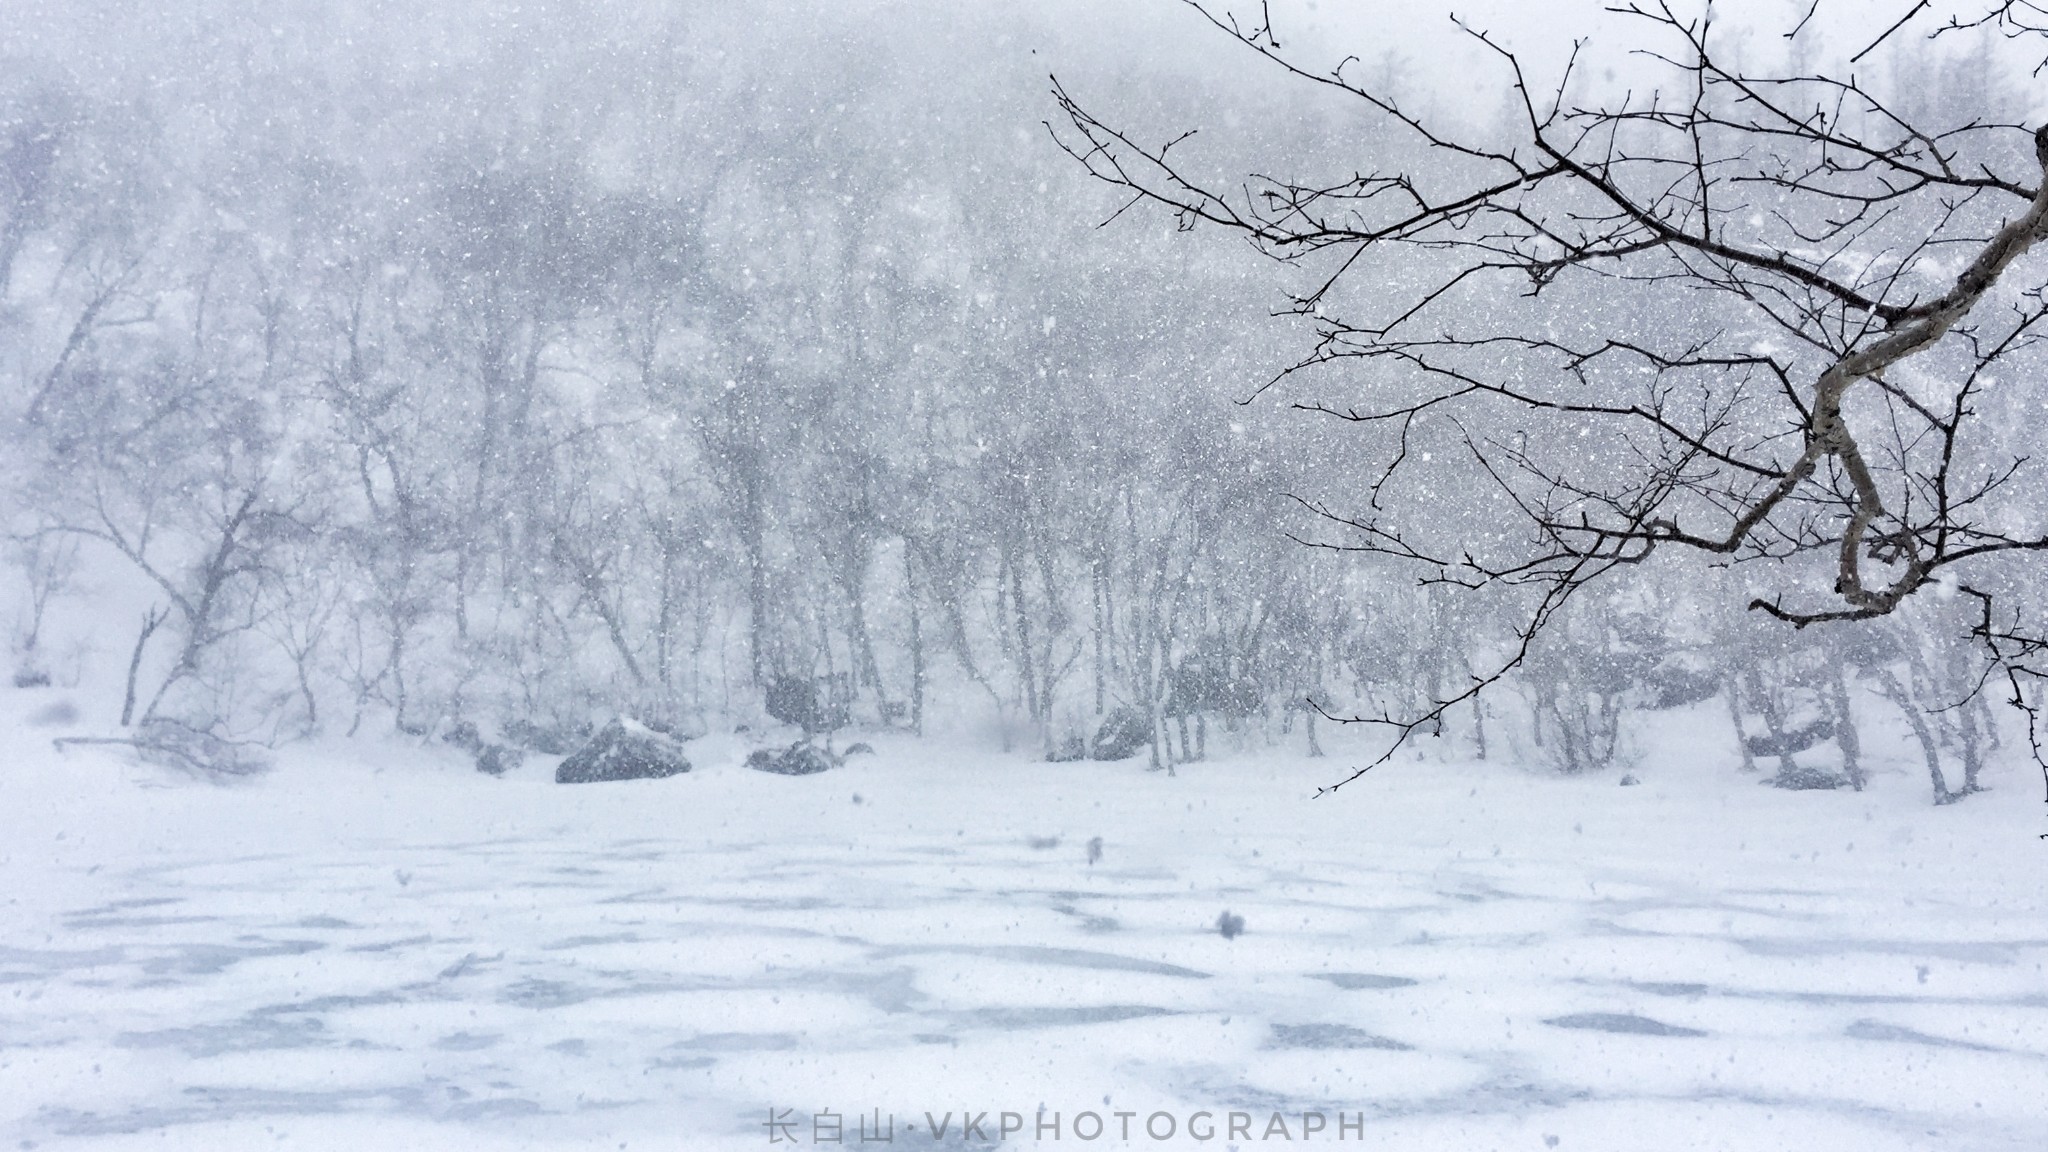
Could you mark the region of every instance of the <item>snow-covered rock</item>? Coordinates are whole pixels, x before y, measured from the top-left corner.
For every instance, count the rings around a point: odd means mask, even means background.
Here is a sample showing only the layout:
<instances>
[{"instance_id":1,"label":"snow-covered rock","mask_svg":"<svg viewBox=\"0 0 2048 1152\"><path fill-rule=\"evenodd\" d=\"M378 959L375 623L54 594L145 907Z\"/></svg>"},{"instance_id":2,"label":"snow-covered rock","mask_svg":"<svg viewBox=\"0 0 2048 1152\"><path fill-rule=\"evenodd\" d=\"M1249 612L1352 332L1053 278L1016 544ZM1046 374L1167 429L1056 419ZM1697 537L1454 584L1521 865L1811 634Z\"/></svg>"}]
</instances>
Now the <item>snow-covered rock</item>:
<instances>
[{"instance_id":1,"label":"snow-covered rock","mask_svg":"<svg viewBox=\"0 0 2048 1152\"><path fill-rule=\"evenodd\" d=\"M1121 707L1111 712L1097 731L1090 749L1091 758L1098 761L1114 761L1129 758L1145 748L1151 741L1150 721L1144 714L1135 708Z\"/></svg>"},{"instance_id":2,"label":"snow-covered rock","mask_svg":"<svg viewBox=\"0 0 2048 1152\"><path fill-rule=\"evenodd\" d=\"M600 782L663 777L688 772L691 766L679 743L634 721L622 718L611 721L583 747L563 760L556 770L556 783Z\"/></svg>"},{"instance_id":3,"label":"snow-covered rock","mask_svg":"<svg viewBox=\"0 0 2048 1152\"><path fill-rule=\"evenodd\" d=\"M747 761L748 767L760 771L783 775L808 775L822 772L837 766L837 761L827 751L805 742L800 742L778 752L767 749L759 749L750 754Z\"/></svg>"}]
</instances>

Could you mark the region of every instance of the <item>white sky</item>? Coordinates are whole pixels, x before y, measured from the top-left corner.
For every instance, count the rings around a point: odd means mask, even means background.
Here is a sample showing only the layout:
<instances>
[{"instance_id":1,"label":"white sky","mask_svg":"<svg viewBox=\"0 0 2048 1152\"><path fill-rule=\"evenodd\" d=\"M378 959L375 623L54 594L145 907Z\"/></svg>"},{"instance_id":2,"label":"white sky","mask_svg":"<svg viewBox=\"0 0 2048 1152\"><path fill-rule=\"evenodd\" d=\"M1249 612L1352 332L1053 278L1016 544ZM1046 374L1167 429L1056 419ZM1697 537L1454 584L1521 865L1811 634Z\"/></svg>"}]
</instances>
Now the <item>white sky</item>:
<instances>
[{"instance_id":1,"label":"white sky","mask_svg":"<svg viewBox=\"0 0 2048 1152\"><path fill-rule=\"evenodd\" d=\"M1649 22L1607 11L1621 0L1267 0L1283 48L1296 59L1328 67L1353 54L1369 68L1382 68L1390 57L1399 62L1403 83L1452 104L1490 106L1502 91L1502 63L1453 24L1452 13L1516 53L1538 91L1554 88L1576 41L1581 41L1581 79L1595 86L1638 84L1655 65L1633 52L1646 43ZM1798 59L1803 69L1839 76L1852 72L1880 88L1890 81L1892 48L1925 46L1928 35L1954 15L1972 19L1987 9L1991 0L1940 0L1915 13L1917 0L1801 0L1737 0L1710 5L1724 51L1762 70ZM1935 42L1943 52L1965 52L1988 40L1996 57L2023 80L2048 52L2048 39L2034 38L2014 43L1999 37L1949 35ZM1256 26L1262 18L1260 0L1219 0L1211 10L1235 12L1241 24ZM1914 14L1884 45L1852 66L1850 61L1908 12ZM1177 0L1138 0L1164 10L1180 9L1198 30L1202 18ZM1701 0L1670 0L1675 12L1692 17L1710 8ZM1785 38L1811 7L1814 12L1794 41Z\"/></svg>"}]
</instances>

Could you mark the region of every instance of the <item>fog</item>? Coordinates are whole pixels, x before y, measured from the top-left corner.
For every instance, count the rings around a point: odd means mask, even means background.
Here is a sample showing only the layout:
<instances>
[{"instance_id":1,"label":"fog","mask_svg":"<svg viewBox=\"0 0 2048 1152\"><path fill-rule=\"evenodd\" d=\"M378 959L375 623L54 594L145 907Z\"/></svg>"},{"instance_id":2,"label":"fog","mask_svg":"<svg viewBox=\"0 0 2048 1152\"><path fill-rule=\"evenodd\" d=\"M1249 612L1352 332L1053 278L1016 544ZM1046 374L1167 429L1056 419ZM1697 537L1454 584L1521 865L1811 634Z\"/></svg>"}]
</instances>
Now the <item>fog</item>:
<instances>
[{"instance_id":1,"label":"fog","mask_svg":"<svg viewBox=\"0 0 2048 1152\"><path fill-rule=\"evenodd\" d=\"M1155 804L1222 822L1239 794L1272 852L1297 810L1427 778L1399 810L1424 824L1500 781L1560 827L1625 802L1549 784L1657 785L1656 813L1752 813L1791 852L1808 799L1830 835L1876 813L1909 840L1958 804L2016 838L2013 798L2038 788L2048 523L2038 451L2043 303L2043 19L2034 3L1448 4L1089 2L437 2L14 0L0 24L0 592L8 737L53 813L150 811L149 787L202 797L188 831L265 804L367 806L382 789L519 823L560 803L557 782L640 789L699 784L740 809L768 777L816 776L916 813L872 859L926 852L921 836L1020 780L1065 824L1003 829L1034 852L1132 834L1175 890L1216 824L1151 822ZM54 1076L24 1137L133 1135L187 1123L158 1100L107 1127ZM1412 1051L1356 1021L1331 1034L1246 991L1266 1047ZM580 853L624 835L645 792L589 801L537 851ZM1616 1035L1707 1036L1595 1003L1539 1023ZM925 1035L1021 1011L868 993L881 1012L928 1012ZM734 847L733 901L770 888L777 827ZM1048 905L1092 931L1131 916L1122 888ZM410 829L400 887L477 828ZM1602 852L1654 861L1657 832L1618 817ZM284 817L241 847L283 853L288 838L356 835ZM987 874L1004 891L1070 884L1029 859ZM1999 1052L2008 1090L2039 1055L2038 1030ZM1826 1026L1859 1042L1927 1034L1859 1018ZM1199 892L1206 939L1221 891L1265 892L1247 871ZM50 857L56 893L108 862ZM26 933L73 911L55 896L12 926ZM199 850L170 831L129 866ZM386 873L385 841L335 867ZM1235 993L1158 1012L1232 1014ZM125 1000L100 1018L109 1037L133 1035ZM1546 932L1593 931L1545 903ZM1158 927L1143 964L1186 943ZM761 1086L703 1088L720 1108ZM800 960L827 987L833 958Z\"/></svg>"},{"instance_id":2,"label":"fog","mask_svg":"<svg viewBox=\"0 0 2048 1152\"><path fill-rule=\"evenodd\" d=\"M495 5L77 6L9 24L5 275L17 679L118 683L121 726L158 722L264 744L332 732L540 729L567 745L612 715L696 733L755 717L777 679L804 682L849 722L981 730L1053 756L1084 754L1117 710L1151 726L1154 764L1199 754L1162 745L1168 718L1265 732L1323 716L1419 716L1468 675L1493 676L1526 611L1340 548L1387 453L1371 431L1315 417L1347 406L1345 379L1269 389L1281 369L1313 353L1317 316L1271 318L1337 264L1237 243L1123 195L1063 151L1054 84L1138 141L1174 139L1193 179L1229 188L1242 172L1338 173L1411 164L1425 190L1464 178L1365 101L1285 74L1186 5ZM1584 19L1572 99L1628 99L1663 66L1612 13L1514 5L1386 22L1358 9L1265 9L1310 76L1337 45L1413 114L1484 140L1512 127L1512 67L1477 35L1520 53L1531 94L1565 80L1572 45L1548 27ZM2011 43L1901 37L1871 69L1949 78L1901 96L2020 115L2028 97L1981 71ZM1511 509L1446 440L1406 514L1475 545L1519 540ZM1837 61L1855 23L1830 7L1784 38L1762 8L1738 12L1718 43L1804 68ZM1614 585L1653 619L1676 602L1741 600L1708 565ZM1638 676L1709 675L1701 627L1665 622L1637 653ZM1343 281L1354 307L1428 269L1428 260ZM1681 293L1652 336L1725 324ZM1614 314L1590 298L1536 324ZM1464 741L1483 746L1485 704L1474 702Z\"/></svg>"}]
</instances>

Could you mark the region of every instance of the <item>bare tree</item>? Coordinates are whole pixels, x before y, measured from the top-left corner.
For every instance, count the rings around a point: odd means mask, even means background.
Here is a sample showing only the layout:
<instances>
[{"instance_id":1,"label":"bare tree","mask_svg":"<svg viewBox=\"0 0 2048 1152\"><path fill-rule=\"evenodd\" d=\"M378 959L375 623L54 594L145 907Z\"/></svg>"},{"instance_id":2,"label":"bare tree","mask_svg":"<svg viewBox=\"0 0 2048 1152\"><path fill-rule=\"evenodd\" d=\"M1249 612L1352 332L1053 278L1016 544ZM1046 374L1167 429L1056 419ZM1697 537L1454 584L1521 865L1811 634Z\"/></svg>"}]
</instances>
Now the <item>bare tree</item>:
<instances>
[{"instance_id":1,"label":"bare tree","mask_svg":"<svg viewBox=\"0 0 2048 1152\"><path fill-rule=\"evenodd\" d=\"M23 538L9 540L11 557L21 570L27 586L25 610L20 613L12 638L12 646L19 662L12 674L17 687L48 682L51 675L39 646L51 602L71 587L78 568L78 540L31 533Z\"/></svg>"},{"instance_id":2,"label":"bare tree","mask_svg":"<svg viewBox=\"0 0 2048 1152\"><path fill-rule=\"evenodd\" d=\"M2048 314L2048 291L2025 256L2048 232L2048 136L1973 108L1908 114L1853 72L1751 66L1707 6L1638 0L1614 10L1637 35L1633 53L1662 70L1652 87L1586 96L1579 51L1557 83L1540 91L1515 52L1485 30L1459 24L1494 62L1512 123L1476 129L1412 111L1350 58L1325 71L1282 46L1269 22L1249 23L1201 0L1186 3L1293 79L1333 94L1378 123L1385 158L1328 178L1257 177L1225 186L1199 176L1184 137L1152 145L1100 118L1055 80L1058 144L1097 178L1176 214L1183 228L1217 227L1304 271L1287 309L1314 326L1313 348L1273 383L1339 369L1352 398L1298 398L1295 405L1377 431L1379 478L1347 509L1313 505L1345 531L1332 545L1419 565L1429 581L1519 598L1520 639L1501 660L1417 711L1360 716L1405 738L1523 663L1533 639L1586 584L1661 552L1772 563L1780 576L1750 607L1794 626L1884 616L1930 585L1970 583L2005 556L2048 549L2048 533L2031 512L2048 477L2005 434L2003 416L2038 406L2030 373ZM1453 470L1484 488L1481 525L1446 514L1442 480ZM2035 5L2010 2L1950 24L2029 34ZM1999 629L2015 651L2040 651L2018 626Z\"/></svg>"}]
</instances>

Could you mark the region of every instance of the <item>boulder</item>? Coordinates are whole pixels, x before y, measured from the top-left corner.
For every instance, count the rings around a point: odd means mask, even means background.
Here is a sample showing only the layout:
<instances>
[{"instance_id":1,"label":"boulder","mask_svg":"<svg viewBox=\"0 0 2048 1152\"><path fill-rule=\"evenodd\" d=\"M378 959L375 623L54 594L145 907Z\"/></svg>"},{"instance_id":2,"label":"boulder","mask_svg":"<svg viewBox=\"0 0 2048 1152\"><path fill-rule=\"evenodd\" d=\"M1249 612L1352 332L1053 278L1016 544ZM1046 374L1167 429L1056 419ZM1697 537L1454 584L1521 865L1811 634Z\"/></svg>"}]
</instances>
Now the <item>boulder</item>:
<instances>
[{"instance_id":1,"label":"boulder","mask_svg":"<svg viewBox=\"0 0 2048 1152\"><path fill-rule=\"evenodd\" d=\"M70 700L59 700L50 703L32 713L27 719L28 724L38 727L66 727L76 724L80 718L80 712Z\"/></svg>"},{"instance_id":2,"label":"boulder","mask_svg":"<svg viewBox=\"0 0 2048 1152\"><path fill-rule=\"evenodd\" d=\"M676 740L687 740L694 737L681 718L659 712L637 714L634 718L650 730Z\"/></svg>"},{"instance_id":3,"label":"boulder","mask_svg":"<svg viewBox=\"0 0 2048 1152\"><path fill-rule=\"evenodd\" d=\"M765 709L772 718L799 727L807 736L830 732L845 726L849 719L847 702L850 696L843 678L811 679L780 674L772 679L765 691Z\"/></svg>"},{"instance_id":4,"label":"boulder","mask_svg":"<svg viewBox=\"0 0 2048 1152\"><path fill-rule=\"evenodd\" d=\"M1071 733L1065 737L1053 748L1048 752L1047 761L1054 763L1063 763L1080 761L1088 758L1086 741L1080 733Z\"/></svg>"},{"instance_id":5,"label":"boulder","mask_svg":"<svg viewBox=\"0 0 2048 1152\"><path fill-rule=\"evenodd\" d=\"M524 754L521 750L503 745L486 743L474 752L475 767L479 772L499 777L509 770L515 769L523 762Z\"/></svg>"},{"instance_id":6,"label":"boulder","mask_svg":"<svg viewBox=\"0 0 2048 1152\"><path fill-rule=\"evenodd\" d=\"M799 742L779 752L761 748L748 755L747 766L756 770L790 776L820 773L837 766L837 760L824 750L806 742Z\"/></svg>"},{"instance_id":7,"label":"boulder","mask_svg":"<svg viewBox=\"0 0 2048 1152\"><path fill-rule=\"evenodd\" d=\"M478 753L485 745L478 727L472 720L453 720L446 728L441 737L443 742L473 753Z\"/></svg>"},{"instance_id":8,"label":"boulder","mask_svg":"<svg viewBox=\"0 0 2048 1152\"><path fill-rule=\"evenodd\" d=\"M1150 718L1143 711L1126 706L1117 708L1106 717L1090 745L1090 758L1099 761L1113 761L1126 759L1150 746L1152 737Z\"/></svg>"},{"instance_id":9,"label":"boulder","mask_svg":"<svg viewBox=\"0 0 2048 1152\"><path fill-rule=\"evenodd\" d=\"M1834 725L1831 717L1820 715L1795 728L1788 728L1782 732L1746 737L1745 741L1753 757L1785 757L1807 750L1824 741L1834 738Z\"/></svg>"},{"instance_id":10,"label":"boulder","mask_svg":"<svg viewBox=\"0 0 2048 1152\"><path fill-rule=\"evenodd\" d=\"M1776 776L1763 779L1760 783L1788 790L1832 790L1847 786L1849 782L1846 776L1819 769L1794 764L1781 768Z\"/></svg>"},{"instance_id":11,"label":"boulder","mask_svg":"<svg viewBox=\"0 0 2048 1152\"><path fill-rule=\"evenodd\" d=\"M632 720L614 719L578 750L562 761L556 772L556 783L600 782L665 777L690 771L690 766L679 743Z\"/></svg>"}]
</instances>

